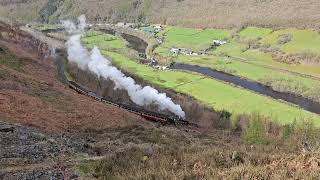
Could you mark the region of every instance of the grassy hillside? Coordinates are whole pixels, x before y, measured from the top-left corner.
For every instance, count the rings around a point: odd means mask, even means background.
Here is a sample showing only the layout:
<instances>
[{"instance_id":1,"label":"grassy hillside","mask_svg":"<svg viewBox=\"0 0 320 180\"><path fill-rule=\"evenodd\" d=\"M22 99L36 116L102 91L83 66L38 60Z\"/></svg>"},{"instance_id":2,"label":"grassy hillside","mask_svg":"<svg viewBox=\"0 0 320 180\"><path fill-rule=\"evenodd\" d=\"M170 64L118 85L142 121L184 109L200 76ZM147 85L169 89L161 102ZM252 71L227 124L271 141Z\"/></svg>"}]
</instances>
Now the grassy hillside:
<instances>
[{"instance_id":1,"label":"grassy hillside","mask_svg":"<svg viewBox=\"0 0 320 180\"><path fill-rule=\"evenodd\" d=\"M240 27L246 25L280 27L296 27L303 28L308 27L315 28L319 28L318 14L320 5L320 1L316 0L237 0L233 1L227 0L180 0L176 1L168 0L95 0L29 0L27 1L7 1L0 4L0 15L26 21L39 20L54 22L61 18L74 18L81 14L85 13L91 21L107 21L111 22L124 21L138 21L157 22L165 24L177 25L195 27ZM43 13L47 13L44 17Z\"/></svg>"}]
</instances>

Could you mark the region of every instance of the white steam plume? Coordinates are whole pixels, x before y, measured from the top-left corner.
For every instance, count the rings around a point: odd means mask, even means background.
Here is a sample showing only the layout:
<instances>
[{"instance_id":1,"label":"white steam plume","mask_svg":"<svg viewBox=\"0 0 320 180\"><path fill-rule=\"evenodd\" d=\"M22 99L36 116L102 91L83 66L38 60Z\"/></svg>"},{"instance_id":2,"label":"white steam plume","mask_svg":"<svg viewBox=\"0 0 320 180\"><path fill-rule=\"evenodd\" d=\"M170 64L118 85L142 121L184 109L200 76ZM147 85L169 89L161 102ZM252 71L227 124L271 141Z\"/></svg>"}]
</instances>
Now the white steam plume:
<instances>
[{"instance_id":1,"label":"white steam plume","mask_svg":"<svg viewBox=\"0 0 320 180\"><path fill-rule=\"evenodd\" d=\"M110 61L101 55L100 50L96 47L89 53L87 49L81 44L81 38L83 34L85 26L85 16L79 16L79 22L78 27L69 21L62 21L65 27L72 35L69 39L66 44L68 48L68 59L72 62L76 63L81 69L91 71L99 77L112 80L115 85L115 89L123 89L127 91L132 101L140 106L153 104L157 104L161 110L168 110L173 113L185 119L185 113L182 109L180 105L175 104L165 93L160 93L155 89L149 86L142 87L135 83L134 79L130 77L126 77L122 72L112 65Z\"/></svg>"},{"instance_id":2,"label":"white steam plume","mask_svg":"<svg viewBox=\"0 0 320 180\"><path fill-rule=\"evenodd\" d=\"M64 26L66 30L69 34L82 33L84 32L86 25L86 19L85 15L82 15L78 17L78 21L79 23L77 27L73 22L68 20L64 21L61 21L62 25Z\"/></svg>"}]
</instances>

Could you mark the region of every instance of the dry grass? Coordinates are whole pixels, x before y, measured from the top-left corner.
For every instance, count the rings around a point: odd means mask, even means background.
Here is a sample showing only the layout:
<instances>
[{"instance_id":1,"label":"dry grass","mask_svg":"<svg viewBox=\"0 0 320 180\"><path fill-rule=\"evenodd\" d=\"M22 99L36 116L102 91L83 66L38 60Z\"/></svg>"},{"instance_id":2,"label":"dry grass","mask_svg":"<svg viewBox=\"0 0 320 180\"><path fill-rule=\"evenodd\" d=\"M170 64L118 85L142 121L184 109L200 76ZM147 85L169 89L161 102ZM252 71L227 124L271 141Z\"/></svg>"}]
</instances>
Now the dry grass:
<instances>
[{"instance_id":1,"label":"dry grass","mask_svg":"<svg viewBox=\"0 0 320 180\"><path fill-rule=\"evenodd\" d=\"M30 0L26 1L13 1L1 4L0 5L0 17L5 17L10 20L13 21L17 20L20 21L24 21L28 22L37 20L39 16L39 12L42 7L46 4L48 0Z\"/></svg>"},{"instance_id":2,"label":"dry grass","mask_svg":"<svg viewBox=\"0 0 320 180\"><path fill-rule=\"evenodd\" d=\"M223 28L236 27L240 28L247 25L277 27L319 28L320 24L319 19L319 11L320 1L316 0L238 0L231 1L229 0L200 0L196 1L192 0L175 1L169 0L144 0L146 1L108 0L101 1L95 0L88 1L84 0L65 0L63 6L59 7L57 11L50 17L51 22L61 18L74 18L83 13L87 15L90 20L97 21L143 21L165 23L173 25L177 25L193 27L218 27ZM45 5L47 1L39 0L33 0L26 3L11 3L10 5L2 4L0 7L0 14L3 16L14 17L21 20L29 21L35 19L41 7ZM22 11L21 7L25 8Z\"/></svg>"},{"instance_id":3,"label":"dry grass","mask_svg":"<svg viewBox=\"0 0 320 180\"><path fill-rule=\"evenodd\" d=\"M258 142L252 145L244 143L238 134L233 131L225 130L218 130L206 134L202 134L191 132L186 133L182 131L166 127L160 128L150 128L134 127L123 129L113 129L99 138L106 139L110 142L117 141L117 150L111 153L108 151L107 157L91 169L102 179L210 179L214 178L219 179L285 179L289 178L298 179L306 179L319 178L319 168L320 156L316 153L301 153L301 138L307 138L306 144L311 144L319 134L315 136L314 131L311 127L307 125L297 131L293 126L289 127L280 127L270 124L262 119L255 119L262 123L260 127L264 128L263 133L268 134L269 144L262 144ZM113 145L106 148L100 147L101 150L108 149L113 149ZM243 132L245 135L249 129Z\"/></svg>"}]
</instances>

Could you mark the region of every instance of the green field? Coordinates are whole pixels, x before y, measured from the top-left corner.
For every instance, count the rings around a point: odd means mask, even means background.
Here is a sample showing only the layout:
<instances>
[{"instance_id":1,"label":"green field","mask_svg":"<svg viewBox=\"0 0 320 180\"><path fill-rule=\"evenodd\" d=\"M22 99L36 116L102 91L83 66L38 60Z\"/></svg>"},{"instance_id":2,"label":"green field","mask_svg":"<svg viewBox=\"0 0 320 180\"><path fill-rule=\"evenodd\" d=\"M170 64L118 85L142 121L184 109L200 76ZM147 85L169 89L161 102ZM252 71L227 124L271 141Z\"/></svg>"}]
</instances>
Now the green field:
<instances>
[{"instance_id":1,"label":"green field","mask_svg":"<svg viewBox=\"0 0 320 180\"><path fill-rule=\"evenodd\" d=\"M270 54L255 50L248 50L244 52L240 51L244 46L245 45L234 42L230 42L232 43L219 47L214 53L217 55L226 54L233 57L239 57L258 65L268 66L272 68L281 69L299 73L313 76L318 77L320 77L320 65L305 64L301 64L295 65L287 64L276 61L274 61L271 55L272 54Z\"/></svg>"},{"instance_id":2,"label":"green field","mask_svg":"<svg viewBox=\"0 0 320 180\"><path fill-rule=\"evenodd\" d=\"M168 49L173 48L171 47L190 49L197 52L201 51L206 49L212 44L213 40L222 40L230 38L230 32L222 30L208 29L203 30L201 29L182 28L176 27L167 27L164 32L159 34L161 36L165 37L165 41L162 47L166 47Z\"/></svg>"},{"instance_id":3,"label":"green field","mask_svg":"<svg viewBox=\"0 0 320 180\"><path fill-rule=\"evenodd\" d=\"M317 77L320 77L320 65L303 64L293 65L282 63L274 60L271 54L262 52L257 49L246 49L246 44L247 40L253 40L263 44L263 41L267 41L271 42L272 37L277 37L286 32L293 31L292 29L274 31L269 28L265 28L249 27L244 29L237 33L240 40L229 38L228 43L213 50L207 56L196 56L176 55L169 52L169 47L167 41L171 41L168 35L172 30L172 34L180 34L175 32L183 31L182 35L191 37L195 36L194 39L201 41L195 31L203 32L202 31L175 27L173 31L171 27L167 27L163 32L165 39L165 43L161 45L154 50L154 53L166 58L168 57L173 58L174 62L190 64L208 67L217 70L225 72L271 86L278 91L289 92L311 98L317 101L320 101L320 81L301 76L304 75L309 75ZM296 30L293 32L296 32L291 41L280 46L286 46L292 44L297 44L302 47L305 42L295 36L300 33L308 33L307 37L315 36L314 31L300 30ZM188 39L182 38L178 41L182 44L188 44L192 46ZM203 41L202 45L206 45L208 46L207 41ZM297 75L293 73L299 73L303 75ZM221 36L218 32L216 36ZM277 39L272 43L277 43ZM213 33L219 31L210 31ZM227 55L232 57L230 58L225 56ZM284 71L290 71L291 73ZM213 35L209 37L214 37ZM320 42L315 44L320 44Z\"/></svg>"},{"instance_id":4,"label":"green field","mask_svg":"<svg viewBox=\"0 0 320 180\"><path fill-rule=\"evenodd\" d=\"M109 34L107 34L97 31L89 31L89 33L88 31L83 39L82 37L82 42L84 43L91 48L92 48L93 44L97 45L102 49L108 50L112 49L123 50L128 50L126 41L124 40L120 37Z\"/></svg>"},{"instance_id":5,"label":"green field","mask_svg":"<svg viewBox=\"0 0 320 180\"><path fill-rule=\"evenodd\" d=\"M261 42L266 44L270 44L272 46L270 47L278 48L285 52L294 54L297 53L311 52L312 53L320 54L320 36L319 32L314 31L310 30L288 29L282 29L284 30L279 30L272 33L262 39ZM287 35L285 34L293 36L291 41L287 43L282 45L278 43L279 37L282 35Z\"/></svg>"},{"instance_id":6,"label":"green field","mask_svg":"<svg viewBox=\"0 0 320 180\"><path fill-rule=\"evenodd\" d=\"M139 64L119 54L106 51L103 51L103 55L110 58L116 66L135 74L153 84L166 88L174 89L179 92L188 94L218 110L227 110L237 114L242 113L260 112L262 114L266 116L270 116L273 118L278 118L283 123L291 123L295 118L302 119L305 117L310 117L314 116L320 124L320 117L297 108L271 99L272 98L265 97L243 89L237 88L210 78L202 79L201 81L202 76L184 72L168 71L161 71L155 70L147 66Z\"/></svg>"},{"instance_id":7,"label":"green field","mask_svg":"<svg viewBox=\"0 0 320 180\"><path fill-rule=\"evenodd\" d=\"M193 56L184 56L182 55L177 57L176 62L196 65L200 65L206 67L208 67L222 71L227 72L231 74L247 78L252 80L257 81L260 79L270 76L288 78L293 78L297 80L302 81L306 86L310 86L311 87L316 85L320 85L320 82L316 80L311 79L293 75L288 73L281 72L271 69L266 68L252 64L240 62L241 61L232 60L231 58L214 56L201 57Z\"/></svg>"},{"instance_id":8,"label":"green field","mask_svg":"<svg viewBox=\"0 0 320 180\"><path fill-rule=\"evenodd\" d=\"M239 37L242 39L249 39L258 40L261 44L269 45L273 48L279 49L284 52L293 54L302 53L311 53L320 54L320 46L319 48L320 40L320 33L312 30L303 30L291 28L289 29L282 29L273 31L272 29L268 28L247 27L238 33ZM279 42L284 35L289 36L288 40L283 43Z\"/></svg>"},{"instance_id":9,"label":"green field","mask_svg":"<svg viewBox=\"0 0 320 180\"><path fill-rule=\"evenodd\" d=\"M291 74L263 67L248 63L245 63L225 57L209 56L204 57L200 56L186 56L180 55L176 58L175 62L196 65L206 67L238 76L254 81L256 81L273 87L274 89L306 96L311 98L317 101L320 101L320 92L316 93L320 88L320 81Z\"/></svg>"},{"instance_id":10,"label":"green field","mask_svg":"<svg viewBox=\"0 0 320 180\"><path fill-rule=\"evenodd\" d=\"M264 28L252 27L248 27L243 30L239 32L239 37L242 39L260 39L265 37L269 35L273 30L269 28Z\"/></svg>"},{"instance_id":11,"label":"green field","mask_svg":"<svg viewBox=\"0 0 320 180\"><path fill-rule=\"evenodd\" d=\"M228 43L215 49L210 53L219 56L223 56L228 55L233 57L242 58L251 63L278 69L290 71L313 76L320 77L320 65L308 64L294 64L294 65L282 63L274 60L271 53L265 53L256 49L246 49L247 45L243 42L238 42L230 37L230 32L225 30L204 30L184 28L174 27L168 27L158 35L165 38L164 43L155 49L153 53L166 57L170 56L175 57L170 51L173 46L191 49L195 51L203 50L209 47L213 39L227 39ZM284 52L296 54L297 53L307 53L320 54L320 36L317 32L310 30L287 29L274 31L268 28L247 27L236 34L242 39L246 40L250 39L255 40L261 45L268 45L273 48L278 49ZM292 37L290 41L284 44L278 44L279 37L286 34L292 34Z\"/></svg>"},{"instance_id":12,"label":"green field","mask_svg":"<svg viewBox=\"0 0 320 180\"><path fill-rule=\"evenodd\" d=\"M111 60L119 68L134 74L142 78L152 84L164 88L173 89L181 93L188 94L211 107L217 110L227 110L235 114L259 112L265 116L270 117L275 120L277 120L282 124L290 123L296 119L301 120L307 118L311 118L315 120L316 124L320 124L320 117L316 115L279 101L263 96L254 93L240 88L234 87L230 85L213 79L190 73L177 71L159 71L145 65L139 64L136 61L118 53L105 50L102 50L102 54ZM94 44L99 46L100 45L93 40L91 41L94 37L85 38L91 42L91 44L87 44L87 47L92 47Z\"/></svg>"}]
</instances>

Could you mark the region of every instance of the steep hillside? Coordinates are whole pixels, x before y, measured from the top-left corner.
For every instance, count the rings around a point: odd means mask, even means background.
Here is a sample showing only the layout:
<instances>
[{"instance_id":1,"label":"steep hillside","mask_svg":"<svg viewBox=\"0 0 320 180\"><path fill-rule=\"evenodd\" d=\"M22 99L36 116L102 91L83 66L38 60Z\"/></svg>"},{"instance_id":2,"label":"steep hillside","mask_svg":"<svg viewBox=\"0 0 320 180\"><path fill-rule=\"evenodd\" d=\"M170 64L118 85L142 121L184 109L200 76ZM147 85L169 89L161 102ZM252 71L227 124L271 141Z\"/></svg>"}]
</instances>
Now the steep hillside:
<instances>
[{"instance_id":1,"label":"steep hillside","mask_svg":"<svg viewBox=\"0 0 320 180\"><path fill-rule=\"evenodd\" d=\"M59 80L56 64L63 63L63 59L57 60L50 58L43 58L48 56L48 48L44 43L40 43L41 36L36 39L30 36L23 31L12 32L13 28L9 27L4 24L0 24L0 116L0 120L9 122L38 127L52 132L74 129L96 128L117 127L143 121L138 117L113 106L108 106L78 94L69 88Z\"/></svg>"},{"instance_id":2,"label":"steep hillside","mask_svg":"<svg viewBox=\"0 0 320 180\"><path fill-rule=\"evenodd\" d=\"M178 0L174 1L170 0L96 0L27 0L21 1L5 1L1 3L0 10L0 16L25 21L31 21L54 22L62 18L74 18L81 14L85 13L91 21L106 21L110 22L127 21L157 22L166 24L199 27L221 27L225 28L234 27L239 27L246 25L281 27L320 28L320 22L316 20L319 18L320 2L317 0L236 0L232 1L226 0Z\"/></svg>"}]
</instances>

